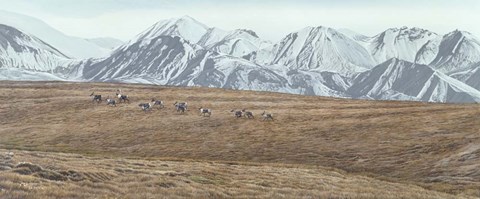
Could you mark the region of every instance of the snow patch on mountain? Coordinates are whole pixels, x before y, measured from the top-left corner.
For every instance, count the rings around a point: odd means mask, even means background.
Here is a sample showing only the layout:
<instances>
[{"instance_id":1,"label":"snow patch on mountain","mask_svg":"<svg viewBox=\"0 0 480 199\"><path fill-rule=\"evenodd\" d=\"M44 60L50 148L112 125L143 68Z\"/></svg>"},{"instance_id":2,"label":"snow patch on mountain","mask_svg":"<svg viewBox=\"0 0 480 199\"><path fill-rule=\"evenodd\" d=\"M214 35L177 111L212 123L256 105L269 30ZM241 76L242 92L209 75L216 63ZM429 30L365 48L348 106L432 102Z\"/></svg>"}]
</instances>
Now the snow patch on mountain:
<instances>
[{"instance_id":1,"label":"snow patch on mountain","mask_svg":"<svg viewBox=\"0 0 480 199\"><path fill-rule=\"evenodd\" d=\"M41 40L35 37L22 32L12 27L0 24L0 68L18 68L36 71L52 71L57 67L65 64L68 59L69 58L59 51Z\"/></svg>"},{"instance_id":2,"label":"snow patch on mountain","mask_svg":"<svg viewBox=\"0 0 480 199\"><path fill-rule=\"evenodd\" d=\"M208 48L207 49L221 53L228 54L233 56L240 57L244 56L253 52L271 45L271 43L267 41L260 39L256 34L256 33L250 30L240 29L229 32L220 40L204 47Z\"/></svg>"},{"instance_id":3,"label":"snow patch on mountain","mask_svg":"<svg viewBox=\"0 0 480 199\"><path fill-rule=\"evenodd\" d=\"M83 59L83 58L100 57L106 56L112 51L109 49L101 48L101 47L82 38L68 36L53 28L44 22L35 18L15 13L0 10L0 24L4 24L15 28L23 32L33 35L57 49L61 52L69 57Z\"/></svg>"},{"instance_id":4,"label":"snow patch on mountain","mask_svg":"<svg viewBox=\"0 0 480 199\"><path fill-rule=\"evenodd\" d=\"M473 64L470 67L454 71L448 74L449 76L458 80L478 90L480 90L480 62Z\"/></svg>"},{"instance_id":5,"label":"snow patch on mountain","mask_svg":"<svg viewBox=\"0 0 480 199\"><path fill-rule=\"evenodd\" d=\"M443 38L439 37L429 41L422 46L418 51L415 58L415 63L419 64L428 65L435 59L438 53L440 44Z\"/></svg>"},{"instance_id":6,"label":"snow patch on mountain","mask_svg":"<svg viewBox=\"0 0 480 199\"><path fill-rule=\"evenodd\" d=\"M392 58L396 58L410 62L414 62L417 56L417 52L429 41L438 39L439 37L436 33L430 32L430 31L418 28L413 28L403 27L401 28L392 28L385 31L371 38L364 44L371 54L375 63L379 64L384 62ZM428 59L429 57L425 55L418 59Z\"/></svg>"},{"instance_id":7,"label":"snow patch on mountain","mask_svg":"<svg viewBox=\"0 0 480 199\"><path fill-rule=\"evenodd\" d=\"M358 98L367 97L373 99L381 99L386 100L390 99L407 100L427 101L432 102L461 102L468 103L480 101L480 91L473 88L440 72L436 71L429 66L416 64L394 58L383 63L377 66L371 70L360 74L354 79L353 84L346 92L354 98Z\"/></svg>"},{"instance_id":8,"label":"snow patch on mountain","mask_svg":"<svg viewBox=\"0 0 480 199\"><path fill-rule=\"evenodd\" d=\"M287 72L286 77L288 77L289 82L289 86L294 92L298 94L309 95L330 96L335 97L346 97L345 91L351 86L350 79L337 73L327 72L304 71L300 70L292 70Z\"/></svg>"},{"instance_id":9,"label":"snow patch on mountain","mask_svg":"<svg viewBox=\"0 0 480 199\"><path fill-rule=\"evenodd\" d=\"M16 68L0 68L0 80L19 81L67 81L67 80L57 76L50 73L44 72L34 71Z\"/></svg>"},{"instance_id":10,"label":"snow patch on mountain","mask_svg":"<svg viewBox=\"0 0 480 199\"><path fill-rule=\"evenodd\" d=\"M343 34L356 41L363 42L365 42L370 39L369 38L368 36L361 34L349 29L345 28L341 28L341 29L336 30Z\"/></svg>"},{"instance_id":11,"label":"snow patch on mountain","mask_svg":"<svg viewBox=\"0 0 480 199\"><path fill-rule=\"evenodd\" d=\"M218 42L222 41L223 38L228 35L228 32L218 28L212 27L214 28L209 28L207 31L201 38L197 43L199 45L205 47L210 46Z\"/></svg>"}]
</instances>

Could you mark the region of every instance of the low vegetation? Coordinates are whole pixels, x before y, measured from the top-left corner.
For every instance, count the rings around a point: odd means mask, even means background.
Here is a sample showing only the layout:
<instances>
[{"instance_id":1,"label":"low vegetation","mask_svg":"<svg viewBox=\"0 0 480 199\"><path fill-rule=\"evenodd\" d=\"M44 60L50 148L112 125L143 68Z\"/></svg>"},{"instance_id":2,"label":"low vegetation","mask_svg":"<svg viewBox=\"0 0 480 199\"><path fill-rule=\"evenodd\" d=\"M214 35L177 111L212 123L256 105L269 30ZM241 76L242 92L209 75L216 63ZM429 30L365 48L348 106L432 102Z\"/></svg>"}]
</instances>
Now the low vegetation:
<instances>
[{"instance_id":1,"label":"low vegetation","mask_svg":"<svg viewBox=\"0 0 480 199\"><path fill-rule=\"evenodd\" d=\"M0 172L0 198L152 198L309 198L422 198L426 199L451 198L469 198L465 196L456 196L427 190L417 186L382 181L367 177L351 175L341 171L317 167L307 167L299 165L221 163L211 162L146 160L114 158L97 158L73 154L19 151L14 150L15 157L10 162L16 164L15 168ZM18 172L20 168L29 172ZM7 150L0 150L1 155ZM3 160L0 154L0 162Z\"/></svg>"},{"instance_id":2,"label":"low vegetation","mask_svg":"<svg viewBox=\"0 0 480 199\"><path fill-rule=\"evenodd\" d=\"M475 104L437 104L413 102L353 100L263 92L239 91L205 88L187 88L126 84L91 83L23 82L0 82L0 148L19 150L68 153L91 157L126 158L139 158L143 161L151 160L174 161L194 161L190 164L208 165L208 161L221 165L230 162L260 165L298 165L302 168L318 167L339 169L343 175L376 180L380 183L391 182L455 195L480 197L480 173L478 169L480 162L480 107ZM91 93L113 97L118 89L130 97L130 103L117 103L116 107L92 102ZM184 178L204 186L219 187L222 181L192 173ZM150 102L152 98L165 101L165 108L143 112L137 104ZM50 170L57 173L25 175L12 171L2 174L26 178L45 179L40 176L58 176L63 170ZM243 110L254 112L255 119L235 118L231 110ZM188 102L187 113L176 112L173 102ZM211 109L211 117L203 117L197 109L201 107ZM264 111L273 115L274 120L264 121L260 114ZM279 190L260 187L271 194L284 193ZM97 191L121 189L111 184ZM263 193L257 197L276 196ZM225 197L234 196L221 191ZM262 183L261 178L251 177ZM288 169L282 166L277 169Z\"/></svg>"}]
</instances>

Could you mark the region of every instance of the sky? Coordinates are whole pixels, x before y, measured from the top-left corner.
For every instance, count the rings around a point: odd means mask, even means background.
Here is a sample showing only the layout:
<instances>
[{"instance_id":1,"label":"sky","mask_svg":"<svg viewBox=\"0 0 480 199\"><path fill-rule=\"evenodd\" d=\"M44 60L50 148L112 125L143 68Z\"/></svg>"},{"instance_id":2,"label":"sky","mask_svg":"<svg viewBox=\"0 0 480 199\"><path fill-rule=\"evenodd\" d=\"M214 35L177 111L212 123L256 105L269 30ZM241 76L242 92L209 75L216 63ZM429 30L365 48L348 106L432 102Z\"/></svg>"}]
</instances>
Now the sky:
<instances>
[{"instance_id":1,"label":"sky","mask_svg":"<svg viewBox=\"0 0 480 199\"><path fill-rule=\"evenodd\" d=\"M480 38L480 26L477 22L480 18L480 0L474 0L358 0L248 0L236 1L219 0L75 0L0 0L0 9L34 17L42 20L53 27L69 35L87 38L104 37L112 37L126 41L132 38L158 21L187 15L192 17L208 26L228 30L240 28L254 30L260 37L276 42L289 33L296 31L308 26L325 26L335 28L346 28L365 35L373 36L389 28L406 26L424 28L442 34L447 33L456 29L468 31Z\"/></svg>"}]
</instances>

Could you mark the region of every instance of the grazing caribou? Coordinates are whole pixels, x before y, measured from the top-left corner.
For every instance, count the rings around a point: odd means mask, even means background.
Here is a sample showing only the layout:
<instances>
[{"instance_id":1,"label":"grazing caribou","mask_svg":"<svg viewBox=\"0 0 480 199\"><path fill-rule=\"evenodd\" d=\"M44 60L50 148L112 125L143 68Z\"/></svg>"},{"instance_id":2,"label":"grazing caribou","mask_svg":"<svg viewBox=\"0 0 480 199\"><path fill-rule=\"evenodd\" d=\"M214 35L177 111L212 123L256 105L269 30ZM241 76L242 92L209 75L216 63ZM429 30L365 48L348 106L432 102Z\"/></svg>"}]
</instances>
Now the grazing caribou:
<instances>
[{"instance_id":1,"label":"grazing caribou","mask_svg":"<svg viewBox=\"0 0 480 199\"><path fill-rule=\"evenodd\" d=\"M273 115L269 113L266 113L265 111L261 114L263 117L264 122L266 120L274 120Z\"/></svg>"},{"instance_id":2,"label":"grazing caribou","mask_svg":"<svg viewBox=\"0 0 480 199\"><path fill-rule=\"evenodd\" d=\"M204 118L206 116L210 117L212 113L211 109L207 109L202 107L199 108L200 114L203 114Z\"/></svg>"},{"instance_id":3,"label":"grazing caribou","mask_svg":"<svg viewBox=\"0 0 480 199\"><path fill-rule=\"evenodd\" d=\"M119 103L123 101L124 103L128 101L128 103L130 102L128 96L129 95L123 95L121 90L119 90L121 89L117 90L116 96L118 97L119 101Z\"/></svg>"},{"instance_id":4,"label":"grazing caribou","mask_svg":"<svg viewBox=\"0 0 480 199\"><path fill-rule=\"evenodd\" d=\"M244 108L242 111L243 116L249 119L254 119L254 116L252 112L250 111L246 111Z\"/></svg>"},{"instance_id":5,"label":"grazing caribou","mask_svg":"<svg viewBox=\"0 0 480 199\"><path fill-rule=\"evenodd\" d=\"M152 107L153 106L157 106L157 109L164 108L164 102L160 100L156 100L153 98L152 97L151 103L153 103Z\"/></svg>"},{"instance_id":6,"label":"grazing caribou","mask_svg":"<svg viewBox=\"0 0 480 199\"><path fill-rule=\"evenodd\" d=\"M93 91L90 96L92 96L92 102L95 102L100 103L102 100L102 96L100 95L95 95Z\"/></svg>"},{"instance_id":7,"label":"grazing caribou","mask_svg":"<svg viewBox=\"0 0 480 199\"><path fill-rule=\"evenodd\" d=\"M116 100L112 99L110 99L109 95L106 100L107 104L108 105L117 107L116 106Z\"/></svg>"},{"instance_id":8,"label":"grazing caribou","mask_svg":"<svg viewBox=\"0 0 480 199\"><path fill-rule=\"evenodd\" d=\"M242 116L242 111L231 110L230 112L233 112L235 117L237 118L241 118Z\"/></svg>"},{"instance_id":9,"label":"grazing caribou","mask_svg":"<svg viewBox=\"0 0 480 199\"><path fill-rule=\"evenodd\" d=\"M179 105L175 105L177 112L185 113L184 112L186 111L186 107Z\"/></svg>"},{"instance_id":10,"label":"grazing caribou","mask_svg":"<svg viewBox=\"0 0 480 199\"><path fill-rule=\"evenodd\" d=\"M176 107L180 106L184 108L185 110L186 111L188 107L187 102L180 102L180 103L176 101L174 104L175 108Z\"/></svg>"},{"instance_id":11,"label":"grazing caribou","mask_svg":"<svg viewBox=\"0 0 480 199\"><path fill-rule=\"evenodd\" d=\"M150 111L149 110L152 108L152 104L150 103L141 103L137 106L141 107L144 112Z\"/></svg>"}]
</instances>

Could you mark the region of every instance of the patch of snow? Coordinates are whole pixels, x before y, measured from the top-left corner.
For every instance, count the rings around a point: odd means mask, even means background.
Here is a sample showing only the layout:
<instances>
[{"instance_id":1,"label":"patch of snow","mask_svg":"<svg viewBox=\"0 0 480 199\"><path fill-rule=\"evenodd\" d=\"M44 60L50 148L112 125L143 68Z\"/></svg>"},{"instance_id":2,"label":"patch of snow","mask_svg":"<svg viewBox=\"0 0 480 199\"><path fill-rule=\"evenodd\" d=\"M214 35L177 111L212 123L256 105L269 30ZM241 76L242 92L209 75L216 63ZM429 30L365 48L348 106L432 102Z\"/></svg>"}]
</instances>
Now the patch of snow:
<instances>
[{"instance_id":1,"label":"patch of snow","mask_svg":"<svg viewBox=\"0 0 480 199\"><path fill-rule=\"evenodd\" d=\"M53 74L52 74L45 72L34 72L27 70L15 68L0 68L0 80L21 81L65 81L65 79L59 77Z\"/></svg>"}]
</instances>

